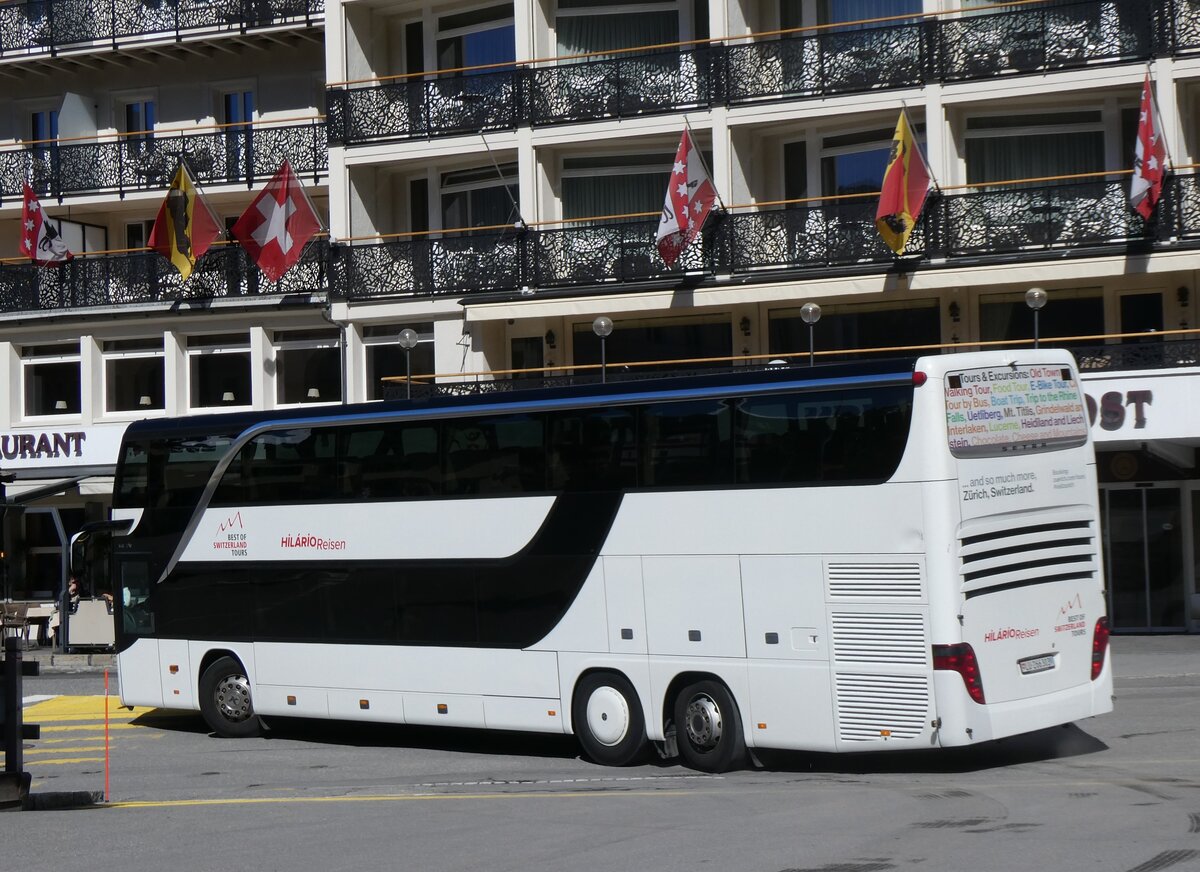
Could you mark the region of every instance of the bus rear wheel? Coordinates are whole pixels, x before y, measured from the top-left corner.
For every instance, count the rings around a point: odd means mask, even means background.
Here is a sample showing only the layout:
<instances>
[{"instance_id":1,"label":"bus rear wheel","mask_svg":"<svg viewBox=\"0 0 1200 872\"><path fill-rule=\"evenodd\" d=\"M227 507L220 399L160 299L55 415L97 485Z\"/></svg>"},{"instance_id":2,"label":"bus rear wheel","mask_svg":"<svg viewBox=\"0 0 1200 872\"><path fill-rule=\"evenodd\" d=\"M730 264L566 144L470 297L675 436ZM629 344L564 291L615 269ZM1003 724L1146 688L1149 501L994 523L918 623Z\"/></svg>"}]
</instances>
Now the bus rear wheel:
<instances>
[{"instance_id":1,"label":"bus rear wheel","mask_svg":"<svg viewBox=\"0 0 1200 872\"><path fill-rule=\"evenodd\" d=\"M573 699L572 716L573 728L584 751L595 763L611 766L625 766L639 759L645 751L647 742L643 712L637 693L629 681L617 672L587 674L577 685Z\"/></svg>"},{"instance_id":2,"label":"bus rear wheel","mask_svg":"<svg viewBox=\"0 0 1200 872\"><path fill-rule=\"evenodd\" d=\"M244 666L235 658L226 656L217 660L206 669L199 682L201 712L208 726L219 736L230 738L242 738L260 735L262 728L261 722L254 712L249 681Z\"/></svg>"},{"instance_id":3,"label":"bus rear wheel","mask_svg":"<svg viewBox=\"0 0 1200 872\"><path fill-rule=\"evenodd\" d=\"M742 765L746 750L739 713L731 694L721 683L711 680L702 680L684 687L675 699L674 716L677 743L680 755L688 766L706 772L725 772Z\"/></svg>"}]
</instances>

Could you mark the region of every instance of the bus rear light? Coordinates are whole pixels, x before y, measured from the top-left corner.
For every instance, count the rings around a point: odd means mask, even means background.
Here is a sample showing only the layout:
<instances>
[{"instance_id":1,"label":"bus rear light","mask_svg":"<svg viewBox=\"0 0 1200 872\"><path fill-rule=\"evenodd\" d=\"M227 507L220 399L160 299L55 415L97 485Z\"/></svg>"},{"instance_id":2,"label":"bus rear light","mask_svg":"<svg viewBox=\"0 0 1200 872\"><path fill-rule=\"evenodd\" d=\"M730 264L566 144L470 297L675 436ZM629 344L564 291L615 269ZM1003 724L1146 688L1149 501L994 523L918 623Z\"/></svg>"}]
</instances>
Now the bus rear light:
<instances>
[{"instance_id":1,"label":"bus rear light","mask_svg":"<svg viewBox=\"0 0 1200 872\"><path fill-rule=\"evenodd\" d=\"M914 387L919 387L925 384L928 377L926 373L921 371L914 371L912 375L912 382Z\"/></svg>"},{"instance_id":2,"label":"bus rear light","mask_svg":"<svg viewBox=\"0 0 1200 872\"><path fill-rule=\"evenodd\" d=\"M954 671L960 674L972 700L979 704L985 704L985 699L979 667L973 648L968 642L949 645L933 645L933 669L938 670Z\"/></svg>"},{"instance_id":3,"label":"bus rear light","mask_svg":"<svg viewBox=\"0 0 1200 872\"><path fill-rule=\"evenodd\" d=\"M1091 679L1096 680L1102 672L1109 643L1110 630L1108 618L1105 616L1098 619L1094 630L1092 656Z\"/></svg>"}]
</instances>

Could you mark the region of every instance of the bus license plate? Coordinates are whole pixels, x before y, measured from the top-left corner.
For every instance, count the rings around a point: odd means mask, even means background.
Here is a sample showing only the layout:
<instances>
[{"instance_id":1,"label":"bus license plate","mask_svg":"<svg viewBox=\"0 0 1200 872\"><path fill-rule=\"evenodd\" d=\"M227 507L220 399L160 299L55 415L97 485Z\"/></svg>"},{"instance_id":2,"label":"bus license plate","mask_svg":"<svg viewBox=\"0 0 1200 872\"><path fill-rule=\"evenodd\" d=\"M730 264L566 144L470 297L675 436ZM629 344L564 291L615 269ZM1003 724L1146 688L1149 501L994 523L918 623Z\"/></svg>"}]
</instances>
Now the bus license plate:
<instances>
[{"instance_id":1,"label":"bus license plate","mask_svg":"<svg viewBox=\"0 0 1200 872\"><path fill-rule=\"evenodd\" d=\"M1055 665L1055 655L1043 655L1021 659L1018 663L1022 674L1032 674L1047 671L1053 669Z\"/></svg>"}]
</instances>

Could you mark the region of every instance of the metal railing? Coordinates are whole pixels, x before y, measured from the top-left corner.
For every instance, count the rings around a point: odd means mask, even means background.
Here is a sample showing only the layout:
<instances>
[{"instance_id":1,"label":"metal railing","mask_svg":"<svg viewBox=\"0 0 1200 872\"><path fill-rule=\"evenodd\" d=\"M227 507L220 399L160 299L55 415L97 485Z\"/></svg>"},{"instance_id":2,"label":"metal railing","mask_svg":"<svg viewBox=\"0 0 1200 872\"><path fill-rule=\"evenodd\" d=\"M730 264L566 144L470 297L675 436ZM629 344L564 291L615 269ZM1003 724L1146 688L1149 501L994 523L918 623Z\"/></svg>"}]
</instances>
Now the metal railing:
<instances>
[{"instance_id":1,"label":"metal railing","mask_svg":"<svg viewBox=\"0 0 1200 872\"><path fill-rule=\"evenodd\" d=\"M203 184L242 182L251 185L274 174L285 157L299 175L315 178L328 172L328 144L323 120L317 118L302 124L223 125L194 131L167 131L106 137L102 141L68 140L37 142L18 147L0 148L0 201L22 198L22 184L27 181L37 194L61 198L74 194L162 189L169 186L180 156L186 156L196 180Z\"/></svg>"},{"instance_id":2,"label":"metal railing","mask_svg":"<svg viewBox=\"0 0 1200 872\"><path fill-rule=\"evenodd\" d=\"M505 226L344 241L331 246L324 238L310 243L303 262L276 287L264 282L239 246L221 246L202 260L193 278L184 284L165 259L148 252L80 257L58 268L37 268L27 262L0 264L0 313L183 299L321 290L346 300L413 297L515 295L536 290L631 291L735 281L771 282L845 274L877 274L901 268L904 272L1020 259L1025 262L1074 256L1120 256L1200 245L1200 175L1169 176L1153 221L1148 225L1127 207L1127 183L1101 177L1036 185L975 187L932 194L899 262L881 240L874 224L875 198L869 195L792 204L790 208L742 209L711 217L702 236L669 268L664 265L655 244L657 222L650 218L574 221L555 226Z\"/></svg>"},{"instance_id":3,"label":"metal railing","mask_svg":"<svg viewBox=\"0 0 1200 872\"><path fill-rule=\"evenodd\" d=\"M1002 6L891 18L844 25L827 25L761 34L574 56L336 83L327 90L331 142L345 145L627 117L779 99L811 98L1055 70L1148 60L1155 54L1200 51L1200 5L1186 0L1081 0L1074 2L1022 0Z\"/></svg>"},{"instance_id":4,"label":"metal railing","mask_svg":"<svg viewBox=\"0 0 1200 872\"><path fill-rule=\"evenodd\" d=\"M324 19L324 0L27 0L20 2L0 2L0 58L53 55L64 49L114 50L144 39L176 39L204 34L243 33L255 29L293 23L308 26Z\"/></svg>"}]
</instances>

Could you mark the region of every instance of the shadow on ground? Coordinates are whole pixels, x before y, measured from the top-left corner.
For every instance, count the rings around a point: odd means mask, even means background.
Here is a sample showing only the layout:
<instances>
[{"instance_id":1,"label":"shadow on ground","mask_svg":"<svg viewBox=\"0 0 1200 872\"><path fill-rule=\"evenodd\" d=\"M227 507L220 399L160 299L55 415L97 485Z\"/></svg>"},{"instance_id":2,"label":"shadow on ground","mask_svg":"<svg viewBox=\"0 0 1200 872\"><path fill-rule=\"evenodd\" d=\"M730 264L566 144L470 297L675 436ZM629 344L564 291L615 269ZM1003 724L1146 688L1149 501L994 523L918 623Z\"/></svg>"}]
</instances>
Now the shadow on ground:
<instances>
[{"instance_id":1,"label":"shadow on ground","mask_svg":"<svg viewBox=\"0 0 1200 872\"><path fill-rule=\"evenodd\" d=\"M770 772L840 774L893 773L961 773L1089 755L1107 750L1108 745L1072 724L962 748L939 748L838 754L757 750L757 768ZM347 747L393 747L499 756L519 756L547 759L575 759L581 754L574 736L271 717L264 737L268 740L288 740ZM134 719L135 724L178 733L212 734L198 713L155 709ZM679 765L678 758L663 760L653 753L646 763L664 768Z\"/></svg>"}]
</instances>

